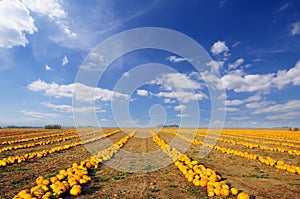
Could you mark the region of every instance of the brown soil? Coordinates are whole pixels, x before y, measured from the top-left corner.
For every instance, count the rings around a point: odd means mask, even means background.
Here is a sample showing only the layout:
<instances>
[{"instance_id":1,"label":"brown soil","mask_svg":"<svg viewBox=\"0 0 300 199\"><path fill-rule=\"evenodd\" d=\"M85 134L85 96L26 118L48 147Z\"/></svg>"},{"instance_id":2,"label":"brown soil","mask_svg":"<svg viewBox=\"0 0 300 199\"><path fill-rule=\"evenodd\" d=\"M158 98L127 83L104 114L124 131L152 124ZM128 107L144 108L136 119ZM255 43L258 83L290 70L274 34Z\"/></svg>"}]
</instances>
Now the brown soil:
<instances>
[{"instance_id":1,"label":"brown soil","mask_svg":"<svg viewBox=\"0 0 300 199\"><path fill-rule=\"evenodd\" d=\"M167 161L168 157L159 152L159 147L152 141L152 137L147 130L139 130L134 138L131 138L124 146L121 151L116 154L113 159L106 164L101 165L98 169L91 171L92 178L92 182L84 186L83 194L78 197L83 199L106 198L206 198L206 190L194 186L186 180L177 168L172 164L157 169L163 161ZM255 198L259 199L268 198L292 199L300 198L300 175L288 173L269 166L264 165L256 161L252 161L232 155L225 155L218 151L213 150L204 158L199 158L199 145L191 145L186 152L188 156L198 160L206 166L216 170L230 184L250 194ZM35 158L29 161L4 167L0 167L0 198L10 199L22 189L30 189L34 184L35 179L40 175L48 177L54 176L60 170L71 166L71 164L89 158L91 155L87 149L83 146L79 146L68 150L52 154L42 158ZM267 152L256 149L250 150L242 146L226 144L217 142L217 145L257 154L266 155L278 160L284 160L291 164L300 165L300 156L292 157L285 153ZM67 144L80 139L73 139L65 142L56 143L55 145L37 146L32 148L16 150L9 152L0 153L1 158L10 155L23 154L27 152L41 150L55 146ZM125 132L115 134L109 137L109 140L114 143L126 135L132 130L125 130ZM166 142L170 142L175 136L165 133L158 133ZM151 160L144 157L143 154L152 154L161 154L159 155L153 155ZM175 139L173 144L184 144L184 141ZM125 156L126 152L130 152L133 156L127 157ZM13 133L11 130L10 135L19 135L21 132ZM63 198L74 198L70 196L63 196ZM17 139L17 137L11 137L10 140ZM135 169L139 171L138 173L134 172ZM117 168L122 168L120 172ZM195 138L201 140L201 137ZM1 148L6 145L0 145Z\"/></svg>"}]
</instances>

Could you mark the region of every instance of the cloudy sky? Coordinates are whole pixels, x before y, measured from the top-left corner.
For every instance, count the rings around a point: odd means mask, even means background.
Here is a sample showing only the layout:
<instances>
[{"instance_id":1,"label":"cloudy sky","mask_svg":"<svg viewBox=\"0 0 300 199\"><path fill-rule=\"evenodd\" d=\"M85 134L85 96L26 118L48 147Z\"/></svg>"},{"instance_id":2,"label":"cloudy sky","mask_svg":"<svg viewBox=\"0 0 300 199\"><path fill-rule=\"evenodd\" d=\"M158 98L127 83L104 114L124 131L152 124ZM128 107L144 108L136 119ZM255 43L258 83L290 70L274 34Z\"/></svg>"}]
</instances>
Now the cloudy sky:
<instances>
[{"instance_id":1,"label":"cloudy sky","mask_svg":"<svg viewBox=\"0 0 300 199\"><path fill-rule=\"evenodd\" d=\"M30 125L39 126L51 123L57 123L68 126L74 126L74 114L84 116L89 113L96 114L99 123L103 126L117 126L116 118L122 121L122 125L156 125L164 121L168 124L179 124L182 120L193 121L195 110L190 111L191 104L195 102L199 106L196 111L200 116L196 126L208 126L213 111L226 111L225 127L261 127L300 126L300 2L295 0L287 1L282 0L250 1L226 0L200 1L196 0L152 1L129 0L125 1L98 0L84 1L71 0L67 1L53 0L0 0L0 7L0 126L13 125ZM157 49L144 49L125 54L109 65L102 78L94 88L76 80L79 69L92 71L91 65L82 65L87 57L95 59L95 64L107 62L105 57L92 51L100 42L120 32L141 27L161 27L177 31L186 35L200 44L212 59L204 66L220 74L219 81L213 81L210 74L197 72L191 64L192 58ZM145 80L143 84L127 93L126 88L127 84L122 84L123 89L116 90L116 86L121 78L128 82L138 77ZM117 107L111 107L117 101L127 104L131 121L125 121ZM148 63L159 63L169 69L161 71L159 66L147 65L144 71L134 75L134 70L137 66ZM213 85L224 89L224 96L213 96L209 89L210 79ZM224 106L212 111L212 98L222 99ZM74 99L85 106L73 107ZM96 125L87 119L82 125ZM185 126L195 126L195 122L185 122ZM88 93L92 93L93 98L89 98ZM92 74L98 74L96 69ZM112 46L113 50L119 46Z\"/></svg>"}]
</instances>

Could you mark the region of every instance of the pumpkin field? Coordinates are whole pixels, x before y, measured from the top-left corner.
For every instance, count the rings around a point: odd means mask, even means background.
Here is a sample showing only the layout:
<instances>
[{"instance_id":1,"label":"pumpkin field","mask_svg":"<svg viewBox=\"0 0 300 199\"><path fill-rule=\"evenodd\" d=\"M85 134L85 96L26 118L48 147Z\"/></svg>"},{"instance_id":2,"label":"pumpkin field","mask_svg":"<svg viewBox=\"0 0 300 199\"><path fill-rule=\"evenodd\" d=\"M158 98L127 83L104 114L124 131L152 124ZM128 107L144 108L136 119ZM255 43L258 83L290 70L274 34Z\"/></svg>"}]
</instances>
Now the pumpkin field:
<instances>
[{"instance_id":1,"label":"pumpkin field","mask_svg":"<svg viewBox=\"0 0 300 199\"><path fill-rule=\"evenodd\" d=\"M287 199L300 198L300 132L280 129L222 129L221 134L210 132L206 129L179 129L173 128L151 129L116 129L110 128L98 129L90 128L76 129L61 129L0 129L0 198L9 199L9 198L22 199L36 198L40 199L61 198L193 198L236 198L240 199L257 198L274 198ZM117 161L120 167L124 164L138 166L141 172L127 172L110 167L108 163L112 161ZM98 142L104 139L109 140L112 144L102 146L102 150L92 153L85 147ZM144 161L138 157L139 154L155 152L160 152L163 156ZM155 162L161 162L160 157L167 159L172 163L157 169ZM120 151L130 152L138 158L127 161L124 157ZM200 157L203 146L210 151L206 156ZM180 149L180 145L188 145L187 151Z\"/></svg>"}]
</instances>

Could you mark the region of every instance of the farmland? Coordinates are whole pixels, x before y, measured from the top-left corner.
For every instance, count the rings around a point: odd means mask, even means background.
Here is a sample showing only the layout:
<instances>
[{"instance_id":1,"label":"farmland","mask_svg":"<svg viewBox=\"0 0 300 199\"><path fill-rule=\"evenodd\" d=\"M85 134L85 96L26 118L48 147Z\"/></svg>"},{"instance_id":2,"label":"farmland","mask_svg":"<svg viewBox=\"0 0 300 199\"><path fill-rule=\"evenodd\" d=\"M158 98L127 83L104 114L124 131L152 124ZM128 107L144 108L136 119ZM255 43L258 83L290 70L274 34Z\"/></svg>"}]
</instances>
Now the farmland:
<instances>
[{"instance_id":1,"label":"farmland","mask_svg":"<svg viewBox=\"0 0 300 199\"><path fill-rule=\"evenodd\" d=\"M121 129L61 129L57 130L35 129L0 129L0 198L113 198L250 198L283 198L300 198L300 134L286 130L266 129L223 129L220 136L211 131L208 135L206 129ZM88 146L99 143L107 137L113 144L102 145L100 150L92 154L87 150ZM162 155L148 161L140 159L138 154L147 154L158 150ZM114 169L105 163L115 162L121 167L128 167L127 172ZM199 158L200 146L204 146L211 151L203 158ZM173 163L159 168L157 162L163 162L162 157ZM130 152L135 158L128 160L124 157L122 151ZM189 147L184 152L181 148L184 144ZM209 144L208 140L216 142L215 146ZM130 167L137 168L138 172L133 172Z\"/></svg>"}]
</instances>

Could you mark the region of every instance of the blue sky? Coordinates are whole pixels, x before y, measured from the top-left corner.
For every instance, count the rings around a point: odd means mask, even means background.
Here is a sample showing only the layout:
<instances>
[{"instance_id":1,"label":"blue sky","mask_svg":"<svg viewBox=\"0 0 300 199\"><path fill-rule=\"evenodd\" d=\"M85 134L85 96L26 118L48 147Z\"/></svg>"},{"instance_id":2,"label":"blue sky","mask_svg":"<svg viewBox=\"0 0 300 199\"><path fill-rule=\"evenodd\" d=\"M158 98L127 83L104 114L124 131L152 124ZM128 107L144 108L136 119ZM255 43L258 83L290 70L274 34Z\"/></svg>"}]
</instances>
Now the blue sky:
<instances>
[{"instance_id":1,"label":"blue sky","mask_svg":"<svg viewBox=\"0 0 300 199\"><path fill-rule=\"evenodd\" d=\"M101 126L115 126L121 122L125 126L135 125L139 126L156 125L165 121L168 124L178 124L185 119L185 126L195 126L195 112L201 116L196 126L208 126L212 113L212 97L206 83L214 80L208 75L204 78L191 65L189 57L182 57L170 52L154 49L145 49L128 53L114 61L105 72L96 88L76 83L78 72L87 57L98 44L113 35L130 29L144 27L160 27L175 30L188 36L203 46L212 59L206 66L219 71L219 81L225 89L226 96L218 96L227 106L214 111L226 111L225 127L261 127L300 126L300 1L244 1L232 0L210 1L184 0L164 1L147 1L129 0L125 1L95 0L86 1L32 0L1 0L0 5L0 87L1 91L0 106L0 126L13 125L30 125L39 126L51 123L57 123L68 126L75 126L73 114L85 117L86 113L95 112ZM146 80L140 85L129 92L125 92L127 84L121 84L122 90L115 91L118 81L123 78L125 82L137 78ZM73 107L74 90L76 86L84 90L81 101L86 102L85 107ZM128 105L131 121L125 121L117 107L111 107L119 101ZM160 63L169 68L160 72L159 67L149 65L139 75L133 76L135 67L149 63ZM96 95L93 104L85 98L85 93L92 92ZM87 116L81 125L96 125ZM197 111L188 111L193 103L198 103ZM99 55L96 60L103 62L106 58Z\"/></svg>"}]
</instances>

